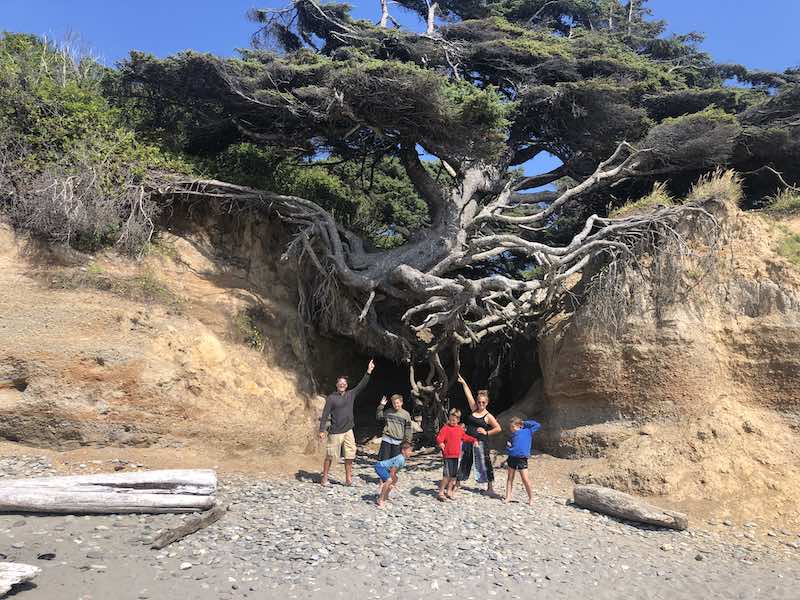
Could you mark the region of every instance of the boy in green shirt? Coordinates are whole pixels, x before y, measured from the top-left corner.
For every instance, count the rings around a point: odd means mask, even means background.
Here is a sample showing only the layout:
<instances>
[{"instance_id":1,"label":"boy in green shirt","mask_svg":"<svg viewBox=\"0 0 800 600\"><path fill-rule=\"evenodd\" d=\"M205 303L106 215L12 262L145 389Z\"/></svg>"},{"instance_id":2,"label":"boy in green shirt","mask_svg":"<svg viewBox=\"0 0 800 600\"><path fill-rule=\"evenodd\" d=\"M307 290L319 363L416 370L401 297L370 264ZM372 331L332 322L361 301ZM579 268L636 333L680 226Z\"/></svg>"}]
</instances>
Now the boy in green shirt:
<instances>
[{"instance_id":1,"label":"boy in green shirt","mask_svg":"<svg viewBox=\"0 0 800 600\"><path fill-rule=\"evenodd\" d=\"M411 415L403 409L403 396L395 393L391 398L391 407L386 408L387 400L384 395L377 408L376 417L378 421L385 421L378 459L382 461L399 455L401 451L401 445L404 441L411 443L413 435Z\"/></svg>"}]
</instances>

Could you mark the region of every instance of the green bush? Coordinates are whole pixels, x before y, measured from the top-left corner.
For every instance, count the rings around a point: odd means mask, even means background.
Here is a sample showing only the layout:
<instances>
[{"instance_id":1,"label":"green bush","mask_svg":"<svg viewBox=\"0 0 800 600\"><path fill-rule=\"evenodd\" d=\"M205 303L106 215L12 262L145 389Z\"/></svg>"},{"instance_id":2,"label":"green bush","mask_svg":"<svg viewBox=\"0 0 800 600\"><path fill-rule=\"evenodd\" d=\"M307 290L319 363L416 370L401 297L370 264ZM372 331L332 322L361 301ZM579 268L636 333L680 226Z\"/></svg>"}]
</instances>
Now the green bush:
<instances>
[{"instance_id":1,"label":"green bush","mask_svg":"<svg viewBox=\"0 0 800 600\"><path fill-rule=\"evenodd\" d=\"M0 39L0 192L4 200L2 208L15 226L27 229L38 235L88 251L114 244L131 253L140 253L149 242L161 207L151 200L141 187L146 174L154 169L187 170L189 165L153 147L139 143L132 132L122 126L118 109L112 108L103 96L101 82L108 70L89 58L81 57L32 35L4 33Z\"/></svg>"}]
</instances>

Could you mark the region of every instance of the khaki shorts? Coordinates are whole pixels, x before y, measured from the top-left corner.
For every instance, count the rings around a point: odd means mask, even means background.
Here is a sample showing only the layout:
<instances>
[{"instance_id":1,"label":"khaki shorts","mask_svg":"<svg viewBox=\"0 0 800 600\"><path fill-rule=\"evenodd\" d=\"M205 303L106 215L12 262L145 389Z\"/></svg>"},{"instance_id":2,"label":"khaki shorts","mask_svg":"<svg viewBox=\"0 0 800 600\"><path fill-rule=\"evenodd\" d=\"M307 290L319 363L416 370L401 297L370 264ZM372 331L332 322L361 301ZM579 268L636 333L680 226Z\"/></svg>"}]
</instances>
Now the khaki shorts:
<instances>
[{"instance_id":1,"label":"khaki shorts","mask_svg":"<svg viewBox=\"0 0 800 600\"><path fill-rule=\"evenodd\" d=\"M342 448L344 448L344 456L345 460L354 460L356 456L356 444L352 428L346 432L338 434L329 434L327 438L326 455L327 457L335 459L340 457Z\"/></svg>"}]
</instances>

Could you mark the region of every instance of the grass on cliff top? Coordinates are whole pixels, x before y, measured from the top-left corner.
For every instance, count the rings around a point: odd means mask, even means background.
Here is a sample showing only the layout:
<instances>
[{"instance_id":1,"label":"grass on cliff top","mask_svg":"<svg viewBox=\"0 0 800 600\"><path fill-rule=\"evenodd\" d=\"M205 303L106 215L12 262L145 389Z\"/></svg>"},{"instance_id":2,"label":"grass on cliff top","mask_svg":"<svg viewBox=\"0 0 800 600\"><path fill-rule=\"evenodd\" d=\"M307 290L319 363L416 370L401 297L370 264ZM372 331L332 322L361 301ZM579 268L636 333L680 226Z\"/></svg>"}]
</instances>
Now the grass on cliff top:
<instances>
[{"instance_id":1,"label":"grass on cliff top","mask_svg":"<svg viewBox=\"0 0 800 600\"><path fill-rule=\"evenodd\" d=\"M635 201L627 203L613 210L609 214L609 218L622 218L658 205L667 206L671 206L676 204L675 199L668 193L665 182L657 182L649 194Z\"/></svg>"},{"instance_id":2,"label":"grass on cliff top","mask_svg":"<svg viewBox=\"0 0 800 600\"><path fill-rule=\"evenodd\" d=\"M727 201L737 206L740 204L744 196L741 176L733 170L727 170L717 169L707 174L701 176L693 186L687 198L688 202L696 202L711 199L722 200Z\"/></svg>"},{"instance_id":3,"label":"grass on cliff top","mask_svg":"<svg viewBox=\"0 0 800 600\"><path fill-rule=\"evenodd\" d=\"M51 288L58 289L93 289L110 292L116 295L130 300L144 302L153 302L177 307L184 301L176 295L153 274L148 271L132 276L118 276L107 273L100 267L94 264L84 269L68 270L48 273L47 277Z\"/></svg>"},{"instance_id":4,"label":"grass on cliff top","mask_svg":"<svg viewBox=\"0 0 800 600\"><path fill-rule=\"evenodd\" d=\"M784 213L800 213L800 192L788 188L769 197L766 208L768 211Z\"/></svg>"},{"instance_id":5,"label":"grass on cliff top","mask_svg":"<svg viewBox=\"0 0 800 600\"><path fill-rule=\"evenodd\" d=\"M742 177L733 170L716 169L698 179L687 196L684 202L700 202L704 200L715 199L729 202L738 206L743 198ZM623 218L652 207L660 206L672 206L683 203L670 195L665 182L656 182L650 194L635 201L628 203L609 212L609 218Z\"/></svg>"}]
</instances>

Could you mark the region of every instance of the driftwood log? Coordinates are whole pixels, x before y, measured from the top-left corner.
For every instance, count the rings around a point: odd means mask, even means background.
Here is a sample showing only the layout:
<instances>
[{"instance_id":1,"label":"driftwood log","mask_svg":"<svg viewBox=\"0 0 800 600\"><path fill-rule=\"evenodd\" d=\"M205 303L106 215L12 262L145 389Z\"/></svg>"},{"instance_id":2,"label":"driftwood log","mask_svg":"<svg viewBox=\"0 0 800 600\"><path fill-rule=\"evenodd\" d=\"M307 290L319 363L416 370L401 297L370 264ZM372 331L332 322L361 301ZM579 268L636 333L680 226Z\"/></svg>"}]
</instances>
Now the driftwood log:
<instances>
[{"instance_id":1,"label":"driftwood log","mask_svg":"<svg viewBox=\"0 0 800 600\"><path fill-rule=\"evenodd\" d=\"M0 562L0 597L4 596L15 586L32 580L35 576L41 572L41 568L34 566L20 563Z\"/></svg>"},{"instance_id":2,"label":"driftwood log","mask_svg":"<svg viewBox=\"0 0 800 600\"><path fill-rule=\"evenodd\" d=\"M595 485L575 486L573 491L574 503L579 506L597 512L619 518L677 530L684 530L688 528L688 518L685 514L656 507L630 495L616 490Z\"/></svg>"},{"instance_id":3,"label":"driftwood log","mask_svg":"<svg viewBox=\"0 0 800 600\"><path fill-rule=\"evenodd\" d=\"M216 506L211 510L195 516L190 517L187 521L180 526L162 531L153 541L151 545L151 549L161 549L193 533L214 523L222 518L228 510L228 506Z\"/></svg>"},{"instance_id":4,"label":"driftwood log","mask_svg":"<svg viewBox=\"0 0 800 600\"><path fill-rule=\"evenodd\" d=\"M10 480L4 480L0 489L0 512L20 512L78 514L139 513L173 513L205 511L214 507L217 479L214 470L161 470L131 473L116 473L79 476L47 477Z\"/></svg>"}]
</instances>

